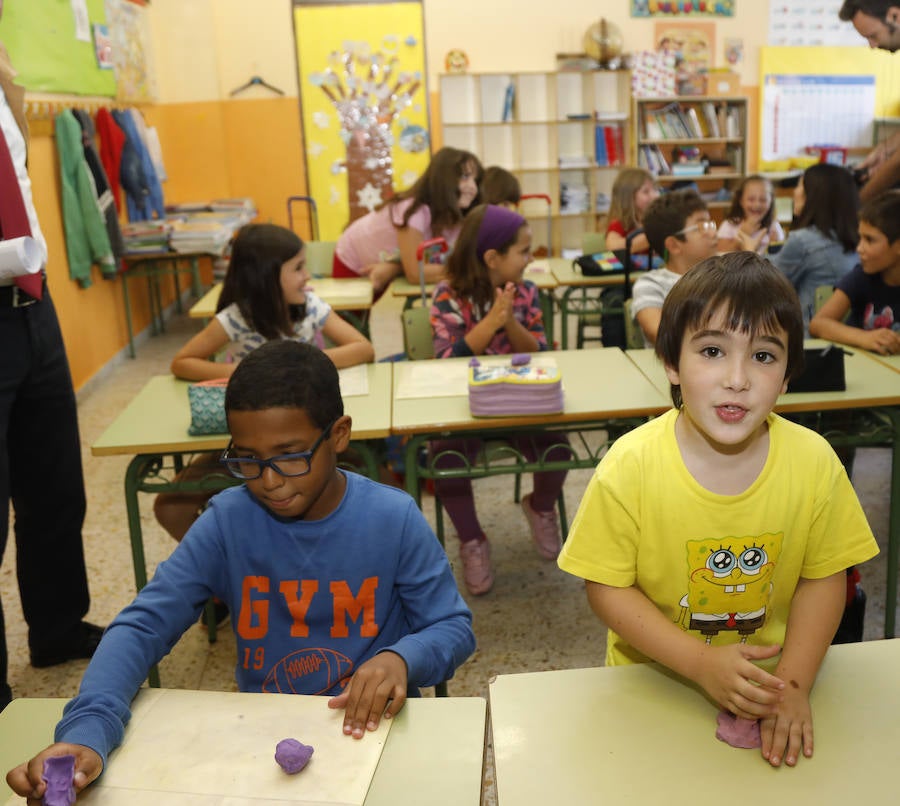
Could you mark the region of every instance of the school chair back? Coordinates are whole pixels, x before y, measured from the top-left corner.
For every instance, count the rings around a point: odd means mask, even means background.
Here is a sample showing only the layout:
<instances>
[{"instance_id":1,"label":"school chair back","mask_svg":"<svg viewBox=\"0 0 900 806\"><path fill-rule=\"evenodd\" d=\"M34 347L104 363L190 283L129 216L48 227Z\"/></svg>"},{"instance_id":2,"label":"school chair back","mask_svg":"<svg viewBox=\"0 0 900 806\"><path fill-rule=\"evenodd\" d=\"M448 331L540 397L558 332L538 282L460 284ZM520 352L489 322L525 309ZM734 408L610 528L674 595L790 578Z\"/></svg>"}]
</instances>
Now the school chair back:
<instances>
[{"instance_id":1,"label":"school chair back","mask_svg":"<svg viewBox=\"0 0 900 806\"><path fill-rule=\"evenodd\" d=\"M310 196L297 195L288 197L287 204L288 228L295 232L294 205L304 204L308 207L309 229L310 235L309 239L315 241L319 240L319 233L316 201Z\"/></svg>"},{"instance_id":2,"label":"school chair back","mask_svg":"<svg viewBox=\"0 0 900 806\"><path fill-rule=\"evenodd\" d=\"M430 359L434 357L433 339L430 321L430 308L427 296L424 268L425 264L429 262L438 254L446 253L449 248L445 238L438 237L423 241L418 247L416 254L418 263L420 288L420 306L407 308L401 313L405 352L410 360Z\"/></svg>"},{"instance_id":3,"label":"school chair back","mask_svg":"<svg viewBox=\"0 0 900 806\"><path fill-rule=\"evenodd\" d=\"M626 349L640 349L644 347L643 333L633 317L632 310L632 298L624 300L624 321L626 340Z\"/></svg>"},{"instance_id":4,"label":"school chair back","mask_svg":"<svg viewBox=\"0 0 900 806\"><path fill-rule=\"evenodd\" d=\"M834 289L833 285L821 285L816 288L814 294L814 311L817 313L822 307L828 299L832 296Z\"/></svg>"},{"instance_id":5,"label":"school chair back","mask_svg":"<svg viewBox=\"0 0 900 806\"><path fill-rule=\"evenodd\" d=\"M333 260L336 242L332 241L313 241L305 242L306 262L306 267L309 274L314 277L331 277L333 273Z\"/></svg>"}]
</instances>

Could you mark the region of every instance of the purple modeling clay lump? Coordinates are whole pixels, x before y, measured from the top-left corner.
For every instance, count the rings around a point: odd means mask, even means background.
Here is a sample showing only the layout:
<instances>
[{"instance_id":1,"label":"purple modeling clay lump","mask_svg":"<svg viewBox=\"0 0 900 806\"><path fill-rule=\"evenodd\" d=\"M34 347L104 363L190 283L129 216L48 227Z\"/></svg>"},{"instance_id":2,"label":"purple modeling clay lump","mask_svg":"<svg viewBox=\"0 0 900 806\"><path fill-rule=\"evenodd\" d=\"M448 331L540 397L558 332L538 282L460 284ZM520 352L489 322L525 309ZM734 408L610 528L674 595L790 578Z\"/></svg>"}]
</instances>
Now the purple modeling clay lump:
<instances>
[{"instance_id":1,"label":"purple modeling clay lump","mask_svg":"<svg viewBox=\"0 0 900 806\"><path fill-rule=\"evenodd\" d=\"M314 752L314 747L306 745L293 738L285 738L276 745L275 760L287 774L295 774L301 771L309 762Z\"/></svg>"},{"instance_id":2,"label":"purple modeling clay lump","mask_svg":"<svg viewBox=\"0 0 900 806\"><path fill-rule=\"evenodd\" d=\"M469 368L470 367L478 367L480 366L480 362L477 357L472 357L468 363Z\"/></svg>"},{"instance_id":3,"label":"purple modeling clay lump","mask_svg":"<svg viewBox=\"0 0 900 806\"><path fill-rule=\"evenodd\" d=\"M528 364L531 360L531 355L524 353L518 353L512 355L511 360L511 366L523 366Z\"/></svg>"},{"instance_id":4,"label":"purple modeling clay lump","mask_svg":"<svg viewBox=\"0 0 900 806\"><path fill-rule=\"evenodd\" d=\"M717 724L716 737L733 747L747 749L761 747L761 738L758 720L749 720L738 717L723 709L717 716Z\"/></svg>"},{"instance_id":5,"label":"purple modeling clay lump","mask_svg":"<svg viewBox=\"0 0 900 806\"><path fill-rule=\"evenodd\" d=\"M42 801L44 806L72 806L76 800L74 785L75 763L75 755L64 755L63 756L51 757L46 758L43 765L42 777L47 786Z\"/></svg>"}]
</instances>

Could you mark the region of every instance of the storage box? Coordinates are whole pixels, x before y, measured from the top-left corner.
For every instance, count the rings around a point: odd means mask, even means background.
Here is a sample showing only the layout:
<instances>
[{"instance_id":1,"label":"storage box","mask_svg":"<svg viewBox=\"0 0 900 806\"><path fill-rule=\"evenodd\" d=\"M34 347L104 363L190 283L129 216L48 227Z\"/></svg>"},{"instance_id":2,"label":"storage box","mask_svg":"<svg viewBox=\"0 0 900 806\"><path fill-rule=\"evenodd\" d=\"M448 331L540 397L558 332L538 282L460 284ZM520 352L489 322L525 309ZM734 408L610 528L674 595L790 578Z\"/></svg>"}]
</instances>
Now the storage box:
<instances>
[{"instance_id":1,"label":"storage box","mask_svg":"<svg viewBox=\"0 0 900 806\"><path fill-rule=\"evenodd\" d=\"M706 87L705 94L709 96L733 96L739 94L740 90L740 75L732 71L718 71L714 70L706 73Z\"/></svg>"}]
</instances>

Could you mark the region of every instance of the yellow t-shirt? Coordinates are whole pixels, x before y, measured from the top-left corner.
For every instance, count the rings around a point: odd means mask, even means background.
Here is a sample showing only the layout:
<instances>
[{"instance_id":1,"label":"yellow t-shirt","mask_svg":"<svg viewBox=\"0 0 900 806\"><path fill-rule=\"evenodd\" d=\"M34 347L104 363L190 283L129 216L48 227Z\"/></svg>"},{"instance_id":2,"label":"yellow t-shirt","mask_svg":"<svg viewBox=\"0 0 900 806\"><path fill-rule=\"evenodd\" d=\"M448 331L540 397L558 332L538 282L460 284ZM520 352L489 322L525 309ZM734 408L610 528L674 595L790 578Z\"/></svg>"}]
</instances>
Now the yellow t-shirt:
<instances>
[{"instance_id":1,"label":"yellow t-shirt","mask_svg":"<svg viewBox=\"0 0 900 806\"><path fill-rule=\"evenodd\" d=\"M750 644L783 644L791 601L799 578L824 578L877 555L878 547L842 464L820 435L771 413L769 417L769 454L760 476L740 495L719 495L706 490L690 474L681 457L674 431L678 410L673 410L620 438L599 464L588 486L559 559L559 567L577 577L616 587L636 586L675 624L714 645L736 643L745 637ZM607 666L649 660L610 629L607 646Z\"/></svg>"}]
</instances>

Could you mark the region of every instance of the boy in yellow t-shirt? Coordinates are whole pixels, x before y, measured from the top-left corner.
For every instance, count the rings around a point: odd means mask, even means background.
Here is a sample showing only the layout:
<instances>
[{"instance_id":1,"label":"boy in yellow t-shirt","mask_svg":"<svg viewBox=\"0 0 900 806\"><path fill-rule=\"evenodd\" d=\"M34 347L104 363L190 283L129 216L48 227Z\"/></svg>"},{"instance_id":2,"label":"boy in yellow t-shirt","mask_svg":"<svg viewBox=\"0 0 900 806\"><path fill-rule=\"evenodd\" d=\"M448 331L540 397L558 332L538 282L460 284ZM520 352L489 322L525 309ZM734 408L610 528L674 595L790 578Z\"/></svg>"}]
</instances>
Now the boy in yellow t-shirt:
<instances>
[{"instance_id":1,"label":"boy in yellow t-shirt","mask_svg":"<svg viewBox=\"0 0 900 806\"><path fill-rule=\"evenodd\" d=\"M563 570L585 579L589 605L609 628L607 665L655 660L701 686L714 701L740 718L760 720L762 755L773 766L796 764L800 752L812 756L813 736L809 695L822 659L842 616L846 586L845 568L877 555L876 543L842 465L824 438L773 413L775 402L802 365L803 322L799 302L790 282L767 261L751 252L737 252L706 259L683 275L664 302L656 351L666 368L676 408L619 439L600 463L583 498L558 563Z\"/></svg>"}]
</instances>

